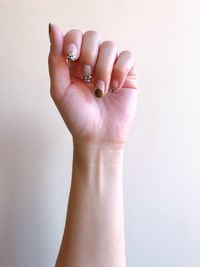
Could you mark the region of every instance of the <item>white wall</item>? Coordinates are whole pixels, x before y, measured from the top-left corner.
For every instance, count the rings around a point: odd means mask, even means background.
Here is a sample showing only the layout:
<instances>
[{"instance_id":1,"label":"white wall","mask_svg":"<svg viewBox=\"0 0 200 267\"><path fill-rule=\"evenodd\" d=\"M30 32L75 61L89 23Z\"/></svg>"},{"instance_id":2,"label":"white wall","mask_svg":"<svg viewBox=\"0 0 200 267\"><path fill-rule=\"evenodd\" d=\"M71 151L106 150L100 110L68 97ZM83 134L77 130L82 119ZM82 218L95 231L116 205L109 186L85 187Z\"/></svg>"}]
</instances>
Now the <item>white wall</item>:
<instances>
[{"instance_id":1,"label":"white wall","mask_svg":"<svg viewBox=\"0 0 200 267\"><path fill-rule=\"evenodd\" d=\"M73 28L78 28L84 32L91 29L99 31L103 40L108 39L113 40L118 44L119 50L130 49L136 54L139 79L141 88L135 125L132 129L125 155L124 170L124 179L127 253L128 267L200 267L200 133L200 67L200 30L200 4L199 0L173 0L163 1L131 0L73 1L31 0L27 1L1 0L0 5L0 215L0 267L53 267L58 251L63 231L71 171L72 148L70 136L49 95L49 83L47 59L49 49L48 32L48 22L56 23L65 32Z\"/></svg>"}]
</instances>

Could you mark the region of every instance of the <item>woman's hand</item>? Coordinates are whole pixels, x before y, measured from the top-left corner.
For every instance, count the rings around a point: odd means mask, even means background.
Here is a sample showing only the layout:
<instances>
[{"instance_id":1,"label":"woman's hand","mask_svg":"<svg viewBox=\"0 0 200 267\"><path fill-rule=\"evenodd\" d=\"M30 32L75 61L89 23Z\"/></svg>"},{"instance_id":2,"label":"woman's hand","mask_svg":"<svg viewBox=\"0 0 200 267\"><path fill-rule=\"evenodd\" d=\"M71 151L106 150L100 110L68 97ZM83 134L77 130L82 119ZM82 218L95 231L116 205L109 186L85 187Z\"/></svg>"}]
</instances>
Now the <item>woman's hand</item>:
<instances>
[{"instance_id":1,"label":"woman's hand","mask_svg":"<svg viewBox=\"0 0 200 267\"><path fill-rule=\"evenodd\" d=\"M72 135L75 142L85 144L99 144L124 145L135 109L136 103L137 87L137 83L134 64L134 58L131 52L126 50L118 54L117 48L114 42L110 41L101 42L99 33L92 31L88 31L83 34L78 30L70 30L63 36L59 28L56 25L50 24L50 38L51 46L48 60L49 62L49 69L51 84L51 95L59 111Z\"/></svg>"}]
</instances>

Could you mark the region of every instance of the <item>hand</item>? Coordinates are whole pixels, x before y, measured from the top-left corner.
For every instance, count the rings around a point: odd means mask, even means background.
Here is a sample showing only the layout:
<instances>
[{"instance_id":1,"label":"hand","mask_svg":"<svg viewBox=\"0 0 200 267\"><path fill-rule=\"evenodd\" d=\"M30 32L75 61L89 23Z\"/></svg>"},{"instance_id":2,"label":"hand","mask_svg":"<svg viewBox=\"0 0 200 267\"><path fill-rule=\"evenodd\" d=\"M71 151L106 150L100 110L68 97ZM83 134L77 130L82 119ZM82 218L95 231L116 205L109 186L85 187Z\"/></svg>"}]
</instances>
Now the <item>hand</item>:
<instances>
[{"instance_id":1,"label":"hand","mask_svg":"<svg viewBox=\"0 0 200 267\"><path fill-rule=\"evenodd\" d=\"M56 25L50 24L50 38L51 46L48 59L50 79L50 89L51 95L60 113L72 135L74 140L80 143L103 144L118 144L123 145L126 140L131 121L135 111L137 94L137 81L135 71L135 63L134 58L131 52L127 50L122 51L119 55L115 43L111 41L105 41L101 43L99 34L94 31L88 31L83 34L78 30L70 30L64 36Z\"/></svg>"}]
</instances>

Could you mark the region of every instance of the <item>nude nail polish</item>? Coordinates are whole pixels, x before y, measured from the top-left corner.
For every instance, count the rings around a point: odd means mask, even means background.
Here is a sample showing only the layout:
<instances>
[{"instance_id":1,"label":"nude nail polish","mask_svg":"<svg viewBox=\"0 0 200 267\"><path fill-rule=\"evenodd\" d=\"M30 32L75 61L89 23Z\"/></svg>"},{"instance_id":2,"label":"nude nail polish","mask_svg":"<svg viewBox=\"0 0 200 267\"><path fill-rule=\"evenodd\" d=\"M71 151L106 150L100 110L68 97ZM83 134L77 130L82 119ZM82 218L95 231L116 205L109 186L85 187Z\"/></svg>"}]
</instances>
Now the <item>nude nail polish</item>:
<instances>
[{"instance_id":1,"label":"nude nail polish","mask_svg":"<svg viewBox=\"0 0 200 267\"><path fill-rule=\"evenodd\" d=\"M75 44L71 43L72 44L68 44L65 49L66 55L66 59L70 62L74 61L75 60L76 60L77 55L78 51L77 46Z\"/></svg>"},{"instance_id":2,"label":"nude nail polish","mask_svg":"<svg viewBox=\"0 0 200 267\"><path fill-rule=\"evenodd\" d=\"M86 83L90 83L91 82L92 74L91 76L92 72L92 67L89 65L84 65L83 67L82 76L82 80Z\"/></svg>"},{"instance_id":3,"label":"nude nail polish","mask_svg":"<svg viewBox=\"0 0 200 267\"><path fill-rule=\"evenodd\" d=\"M95 87L96 89L95 90L95 94L97 98L103 97L105 90L105 82L102 80L98 80Z\"/></svg>"}]
</instances>

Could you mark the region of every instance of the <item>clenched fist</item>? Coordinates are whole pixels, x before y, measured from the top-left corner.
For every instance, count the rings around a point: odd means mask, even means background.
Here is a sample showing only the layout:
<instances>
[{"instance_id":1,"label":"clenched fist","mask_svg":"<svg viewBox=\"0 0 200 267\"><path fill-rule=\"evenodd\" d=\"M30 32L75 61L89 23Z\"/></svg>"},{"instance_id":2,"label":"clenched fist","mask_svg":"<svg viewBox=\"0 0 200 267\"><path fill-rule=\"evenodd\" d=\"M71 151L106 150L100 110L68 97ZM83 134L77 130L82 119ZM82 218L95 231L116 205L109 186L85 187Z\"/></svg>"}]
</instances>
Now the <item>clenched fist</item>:
<instances>
[{"instance_id":1,"label":"clenched fist","mask_svg":"<svg viewBox=\"0 0 200 267\"><path fill-rule=\"evenodd\" d=\"M125 50L119 53L116 44L112 41L101 41L99 33L95 31L88 31L83 33L79 30L70 30L64 36L59 28L55 24L50 24L49 29L50 41L51 45L48 59L50 79L50 89L51 95L60 113L72 135L75 142L90 144L114 144L124 145L126 140L136 105L137 89L137 82L135 70L135 60L132 52Z\"/></svg>"}]
</instances>

